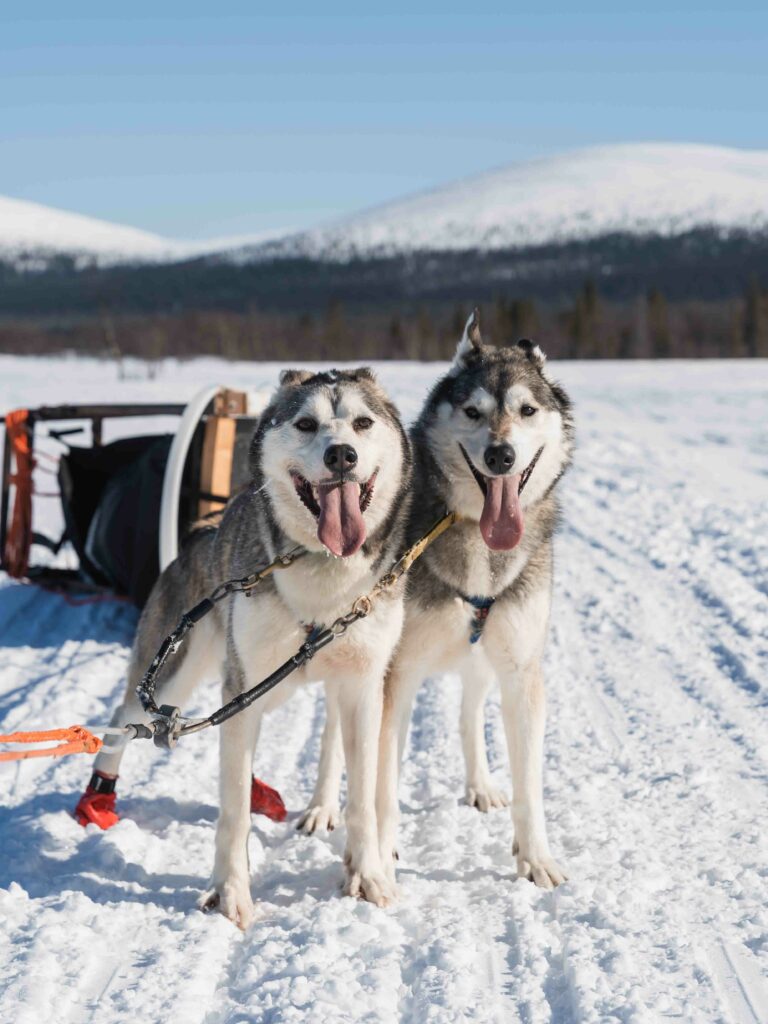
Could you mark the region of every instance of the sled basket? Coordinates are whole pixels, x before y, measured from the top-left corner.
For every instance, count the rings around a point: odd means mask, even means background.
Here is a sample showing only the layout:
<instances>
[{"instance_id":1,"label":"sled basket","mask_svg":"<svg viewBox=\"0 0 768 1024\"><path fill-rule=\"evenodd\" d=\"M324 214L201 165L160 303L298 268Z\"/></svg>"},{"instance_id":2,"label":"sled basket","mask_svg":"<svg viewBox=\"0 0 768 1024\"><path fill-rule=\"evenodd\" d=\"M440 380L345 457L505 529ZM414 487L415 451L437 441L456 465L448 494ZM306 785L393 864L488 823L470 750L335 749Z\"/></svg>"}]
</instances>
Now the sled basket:
<instances>
[{"instance_id":1,"label":"sled basket","mask_svg":"<svg viewBox=\"0 0 768 1024\"><path fill-rule=\"evenodd\" d=\"M214 526L228 499L249 482L248 449L259 418L253 407L259 403L245 393L213 385L198 393L187 406L176 404L65 405L16 411L5 416L0 497L0 568L13 576L73 592L96 593L104 591L124 596L142 608L159 573L175 558L186 537L196 528ZM58 520L63 524L60 536L52 538L34 528L42 513L46 523ZM157 417L172 417L170 433L147 432ZM125 428L130 421L137 423L136 434ZM106 429L115 438L105 443ZM60 506L52 515L50 503Z\"/></svg>"}]
</instances>

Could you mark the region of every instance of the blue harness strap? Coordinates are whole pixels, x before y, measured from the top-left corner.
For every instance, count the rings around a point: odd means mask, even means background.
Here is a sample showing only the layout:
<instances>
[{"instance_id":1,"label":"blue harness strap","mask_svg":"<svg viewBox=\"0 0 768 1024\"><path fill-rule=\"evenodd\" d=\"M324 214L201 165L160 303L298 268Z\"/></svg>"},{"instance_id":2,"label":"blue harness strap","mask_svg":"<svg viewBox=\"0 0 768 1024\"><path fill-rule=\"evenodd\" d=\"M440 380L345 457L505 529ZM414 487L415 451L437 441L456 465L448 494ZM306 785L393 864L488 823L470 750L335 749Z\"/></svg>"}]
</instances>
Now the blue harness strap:
<instances>
[{"instance_id":1,"label":"blue harness strap","mask_svg":"<svg viewBox=\"0 0 768 1024\"><path fill-rule=\"evenodd\" d=\"M475 644L481 639L488 616L492 606L495 602L495 598L461 595L464 601L471 605L474 610L474 614L469 639L471 644Z\"/></svg>"}]
</instances>

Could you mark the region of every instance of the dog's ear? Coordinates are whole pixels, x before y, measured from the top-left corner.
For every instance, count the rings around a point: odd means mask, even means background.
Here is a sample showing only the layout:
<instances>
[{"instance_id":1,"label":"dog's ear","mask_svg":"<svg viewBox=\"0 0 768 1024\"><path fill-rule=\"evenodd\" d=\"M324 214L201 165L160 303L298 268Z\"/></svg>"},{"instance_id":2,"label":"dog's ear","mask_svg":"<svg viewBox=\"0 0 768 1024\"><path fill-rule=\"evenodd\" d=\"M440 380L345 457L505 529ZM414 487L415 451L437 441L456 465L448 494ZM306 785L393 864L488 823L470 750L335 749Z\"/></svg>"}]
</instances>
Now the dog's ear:
<instances>
[{"instance_id":1,"label":"dog's ear","mask_svg":"<svg viewBox=\"0 0 768 1024\"><path fill-rule=\"evenodd\" d=\"M378 380L374 372L371 367L363 366L356 369L352 372L356 380L362 380L374 383L378 383Z\"/></svg>"},{"instance_id":2,"label":"dog's ear","mask_svg":"<svg viewBox=\"0 0 768 1024\"><path fill-rule=\"evenodd\" d=\"M476 307L467 320L462 337L458 345L452 366L451 372L455 374L466 368L471 361L479 352L482 347L482 339L479 324L479 313Z\"/></svg>"},{"instance_id":3,"label":"dog's ear","mask_svg":"<svg viewBox=\"0 0 768 1024\"><path fill-rule=\"evenodd\" d=\"M539 369L543 369L547 357L538 345L534 342L528 339L522 339L517 342L517 348L523 352L528 360L535 364Z\"/></svg>"},{"instance_id":4,"label":"dog's ear","mask_svg":"<svg viewBox=\"0 0 768 1024\"><path fill-rule=\"evenodd\" d=\"M314 375L312 371L297 369L286 369L281 372L279 376L279 383L281 387L293 387L298 386L304 383Z\"/></svg>"}]
</instances>

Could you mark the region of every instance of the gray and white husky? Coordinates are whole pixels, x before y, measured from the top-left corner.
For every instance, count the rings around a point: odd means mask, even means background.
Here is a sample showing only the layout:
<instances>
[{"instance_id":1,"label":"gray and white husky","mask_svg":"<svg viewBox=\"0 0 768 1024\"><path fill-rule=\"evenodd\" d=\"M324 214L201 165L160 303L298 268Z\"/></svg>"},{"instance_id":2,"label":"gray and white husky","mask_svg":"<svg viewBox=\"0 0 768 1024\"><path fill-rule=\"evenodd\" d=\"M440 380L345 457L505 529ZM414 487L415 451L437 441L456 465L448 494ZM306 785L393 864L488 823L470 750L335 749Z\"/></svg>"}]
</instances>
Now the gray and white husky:
<instances>
[{"instance_id":1,"label":"gray and white husky","mask_svg":"<svg viewBox=\"0 0 768 1024\"><path fill-rule=\"evenodd\" d=\"M555 486L570 463L573 445L571 407L567 394L544 373L544 353L529 341L497 349L482 344L476 312L469 318L449 373L435 385L411 433L414 456L413 496L406 543L414 541L448 508L463 517L428 549L409 573L404 633L386 681L381 740L377 810L383 861L393 881L398 813L398 778L414 694L425 677L445 670L459 671L463 685L461 731L469 802L483 810L506 801L491 786L483 733L483 704L492 679L498 679L513 782L512 814L519 875L549 889L566 878L549 851L543 807L542 772L545 705L541 660L547 631L552 583L553 535L559 517Z\"/></svg>"},{"instance_id":2,"label":"gray and white husky","mask_svg":"<svg viewBox=\"0 0 768 1024\"><path fill-rule=\"evenodd\" d=\"M449 670L460 672L463 685L461 724L468 802L482 811L507 804L506 798L492 786L484 740L484 701L494 677L500 682L514 793L512 812L519 874L546 888L559 884L566 877L551 855L546 834L542 797L542 769L545 708L541 660L548 622L552 581L552 538L559 517L555 486L570 463L573 445L571 407L567 394L544 373L544 353L529 341L498 349L482 345L476 311L469 319L449 373L435 385L411 433L414 456L413 494L405 544L416 542L448 509L458 512L462 520L440 537L413 566L408 577L405 628L385 685L377 802L382 861L393 882L398 810L398 778L415 692L426 676ZM328 727L317 792L325 794L326 806L314 820L324 823L332 817L338 786L326 747L337 743Z\"/></svg>"},{"instance_id":3,"label":"gray and white husky","mask_svg":"<svg viewBox=\"0 0 768 1024\"><path fill-rule=\"evenodd\" d=\"M330 623L381 577L402 550L411 470L410 447L396 410L368 369L322 373L285 371L280 386L260 420L251 448L252 486L228 505L219 528L197 534L158 580L142 615L132 655L125 701L113 719L115 725L144 720L134 689L160 644L184 612L224 580L243 576L299 544L309 552L287 569L277 572L248 597L239 593L200 622L158 685L158 702L184 707L195 684L212 676L221 678L226 701L267 676L299 648L313 624ZM394 895L394 883L381 863L375 813L376 768L384 676L403 626L403 584L375 602L372 613L316 656L314 662L220 727L220 806L212 883L200 905L217 910L244 928L253 918L247 850L250 821L251 762L263 714L284 701L297 686L309 679L326 679L329 730L341 726L348 779L346 870L346 892L384 906ZM110 747L98 754L90 798L112 794L123 750ZM325 763L320 775L334 774L342 768ZM322 792L313 796L313 808L327 803ZM326 745L326 758L337 758L333 743Z\"/></svg>"}]
</instances>

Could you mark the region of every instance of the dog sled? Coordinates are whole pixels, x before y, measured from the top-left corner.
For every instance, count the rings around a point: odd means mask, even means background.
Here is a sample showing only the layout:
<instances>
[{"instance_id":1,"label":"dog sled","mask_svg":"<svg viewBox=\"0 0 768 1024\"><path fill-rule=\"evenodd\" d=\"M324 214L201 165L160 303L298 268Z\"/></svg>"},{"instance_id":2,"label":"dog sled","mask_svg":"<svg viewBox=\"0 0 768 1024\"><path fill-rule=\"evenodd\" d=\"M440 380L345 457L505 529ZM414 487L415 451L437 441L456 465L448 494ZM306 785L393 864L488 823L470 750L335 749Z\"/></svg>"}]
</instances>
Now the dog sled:
<instances>
[{"instance_id":1,"label":"dog sled","mask_svg":"<svg viewBox=\"0 0 768 1024\"><path fill-rule=\"evenodd\" d=\"M158 575L175 557L193 526L214 524L229 498L249 482L248 448L258 420L256 399L244 392L211 385L198 393L189 403L65 405L16 410L5 415L0 502L0 567L12 577L21 578L70 594L110 594L125 598L142 608Z\"/></svg>"}]
</instances>

